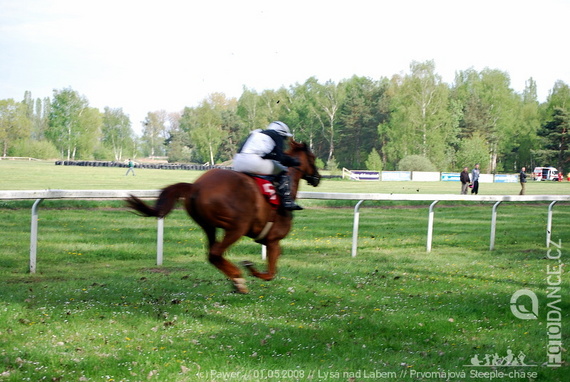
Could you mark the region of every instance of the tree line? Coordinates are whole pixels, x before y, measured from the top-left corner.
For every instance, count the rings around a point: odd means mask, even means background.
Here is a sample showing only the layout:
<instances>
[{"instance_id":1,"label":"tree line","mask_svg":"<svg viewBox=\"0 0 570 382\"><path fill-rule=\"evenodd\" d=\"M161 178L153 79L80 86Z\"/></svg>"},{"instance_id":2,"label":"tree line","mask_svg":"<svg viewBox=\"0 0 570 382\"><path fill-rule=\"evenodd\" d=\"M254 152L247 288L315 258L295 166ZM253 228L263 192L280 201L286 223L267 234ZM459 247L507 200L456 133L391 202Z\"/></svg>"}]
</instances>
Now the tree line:
<instances>
[{"instance_id":1,"label":"tree line","mask_svg":"<svg viewBox=\"0 0 570 382\"><path fill-rule=\"evenodd\" d=\"M320 82L314 77L288 87L260 92L244 87L240 98L228 98L222 93L213 93L196 105L177 112L150 111L142 122L142 136L138 137L133 131L132 122L122 109L105 107L103 111L89 106L87 98L70 88L54 90L52 98L34 99L28 91L21 102L10 99L0 100L0 138L3 156L28 156L42 158L113 160L142 157L167 157L170 162L221 164L230 160L242 142L252 130L265 127L271 120L281 120L290 126L296 139L309 144L322 168L335 169L346 167L351 169L453 171L479 163L485 172L512 172L527 167L552 165L565 172L570 171L568 144L570 137L570 87L562 81L556 81L544 103L538 102L536 82L530 77L522 94L511 89L508 73L495 69L457 71L453 85L444 83L436 71L434 61L418 62L413 61L409 73L378 79L355 76L336 83L332 81Z\"/></svg>"}]
</instances>

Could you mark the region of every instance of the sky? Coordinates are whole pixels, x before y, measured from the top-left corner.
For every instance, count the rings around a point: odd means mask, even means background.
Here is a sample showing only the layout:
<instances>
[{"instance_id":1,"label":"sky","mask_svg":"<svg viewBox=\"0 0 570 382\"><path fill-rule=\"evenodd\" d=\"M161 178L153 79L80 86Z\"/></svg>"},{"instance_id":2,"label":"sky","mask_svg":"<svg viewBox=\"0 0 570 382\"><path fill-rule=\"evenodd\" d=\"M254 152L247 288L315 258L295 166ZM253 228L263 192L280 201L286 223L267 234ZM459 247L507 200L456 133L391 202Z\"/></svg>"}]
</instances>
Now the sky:
<instances>
[{"instance_id":1,"label":"sky","mask_svg":"<svg viewBox=\"0 0 570 382\"><path fill-rule=\"evenodd\" d=\"M179 112L186 106L194 107L213 93L220 92L229 97L239 97L245 87L258 92L303 83L313 75L321 82L331 80L337 83L354 75L377 79L408 73L411 62L434 60L437 72L447 84L452 84L457 71L471 69L497 69L509 73L513 90L521 93L530 77L537 81L539 101L544 102L557 79L570 85L570 54L567 25L570 14L570 0L324 0L198 0L0 0L0 99L22 100L25 91L31 91L33 98L52 97L54 89L72 88L88 99L90 106L120 108L130 116L134 130L138 132L147 113L156 111Z\"/></svg>"}]
</instances>

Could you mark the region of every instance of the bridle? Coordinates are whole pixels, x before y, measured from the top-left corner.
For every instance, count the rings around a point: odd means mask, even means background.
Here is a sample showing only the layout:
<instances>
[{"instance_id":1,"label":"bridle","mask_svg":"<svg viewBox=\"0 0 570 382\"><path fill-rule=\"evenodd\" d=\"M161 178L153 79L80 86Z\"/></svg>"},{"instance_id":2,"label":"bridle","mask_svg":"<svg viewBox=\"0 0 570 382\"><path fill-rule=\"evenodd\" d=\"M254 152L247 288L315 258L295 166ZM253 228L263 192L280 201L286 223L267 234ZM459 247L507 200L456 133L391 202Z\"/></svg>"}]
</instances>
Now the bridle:
<instances>
[{"instance_id":1,"label":"bridle","mask_svg":"<svg viewBox=\"0 0 570 382\"><path fill-rule=\"evenodd\" d=\"M319 184L320 180L320 176L319 175L315 175L315 173L318 174L318 173L319 172L315 171L311 174L297 166L292 166L294 167L289 167L301 173L301 179L305 180L306 181L311 185L315 186Z\"/></svg>"},{"instance_id":2,"label":"bridle","mask_svg":"<svg viewBox=\"0 0 570 382\"><path fill-rule=\"evenodd\" d=\"M301 173L301 179L305 180L306 181L311 185L316 187L319 184L321 177L316 168L315 164L314 163L311 165L313 172L312 174L304 170L298 166L293 166L289 167ZM304 152L308 155L309 152L305 143L302 145L305 147L299 150L300 152Z\"/></svg>"}]
</instances>

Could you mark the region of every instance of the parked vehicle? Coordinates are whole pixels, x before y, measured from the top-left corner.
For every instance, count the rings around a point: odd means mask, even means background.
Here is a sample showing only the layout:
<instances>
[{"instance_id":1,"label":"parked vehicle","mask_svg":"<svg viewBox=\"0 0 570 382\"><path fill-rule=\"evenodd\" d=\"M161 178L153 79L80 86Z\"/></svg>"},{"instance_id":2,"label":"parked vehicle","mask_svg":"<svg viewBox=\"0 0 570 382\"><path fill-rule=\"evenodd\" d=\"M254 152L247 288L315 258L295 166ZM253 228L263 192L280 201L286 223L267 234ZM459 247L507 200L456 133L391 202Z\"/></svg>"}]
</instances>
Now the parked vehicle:
<instances>
[{"instance_id":1,"label":"parked vehicle","mask_svg":"<svg viewBox=\"0 0 570 382\"><path fill-rule=\"evenodd\" d=\"M539 181L546 180L557 181L559 180L558 175L558 171L556 168L552 167L535 167L533 171L532 176L533 180Z\"/></svg>"}]
</instances>

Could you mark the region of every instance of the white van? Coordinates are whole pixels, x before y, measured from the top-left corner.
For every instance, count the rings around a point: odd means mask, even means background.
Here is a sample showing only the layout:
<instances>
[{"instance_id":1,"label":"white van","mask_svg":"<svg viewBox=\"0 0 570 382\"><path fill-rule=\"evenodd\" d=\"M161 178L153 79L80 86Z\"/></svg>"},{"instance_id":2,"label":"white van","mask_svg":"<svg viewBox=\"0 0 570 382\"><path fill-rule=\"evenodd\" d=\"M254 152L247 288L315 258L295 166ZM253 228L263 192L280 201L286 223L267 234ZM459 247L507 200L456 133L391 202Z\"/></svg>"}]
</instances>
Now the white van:
<instances>
[{"instance_id":1,"label":"white van","mask_svg":"<svg viewBox=\"0 0 570 382\"><path fill-rule=\"evenodd\" d=\"M535 167L532 174L532 178L535 180L540 181L545 180L558 181L558 171L556 168L552 167Z\"/></svg>"}]
</instances>

